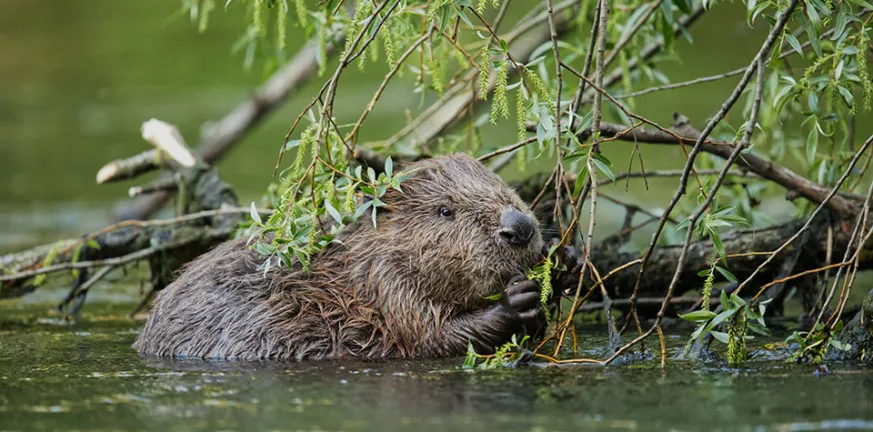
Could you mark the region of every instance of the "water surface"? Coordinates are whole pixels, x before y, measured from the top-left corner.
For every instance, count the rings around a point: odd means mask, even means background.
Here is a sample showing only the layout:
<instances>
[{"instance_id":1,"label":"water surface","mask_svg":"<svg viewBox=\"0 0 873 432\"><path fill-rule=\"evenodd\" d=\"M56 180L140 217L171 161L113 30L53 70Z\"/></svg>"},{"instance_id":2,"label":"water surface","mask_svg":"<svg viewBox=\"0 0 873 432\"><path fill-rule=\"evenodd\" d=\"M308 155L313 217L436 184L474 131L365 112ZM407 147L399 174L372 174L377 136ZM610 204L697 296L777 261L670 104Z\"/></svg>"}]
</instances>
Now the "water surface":
<instances>
[{"instance_id":1,"label":"water surface","mask_svg":"<svg viewBox=\"0 0 873 432\"><path fill-rule=\"evenodd\" d=\"M65 326L37 306L18 307L0 306L0 430L316 430L339 431L376 430L490 430L551 431L608 430L768 430L873 429L873 370L838 364L830 366L830 374L817 376L814 367L773 362L751 362L744 368L732 369L715 364L704 367L673 362L662 372L654 362L628 366L544 368L533 366L497 371L464 371L459 368L462 359L372 362L249 363L157 360L138 356L131 348L139 323L124 318L121 304L90 304L83 323ZM582 336L583 348L604 342L598 337Z\"/></svg>"}]
</instances>

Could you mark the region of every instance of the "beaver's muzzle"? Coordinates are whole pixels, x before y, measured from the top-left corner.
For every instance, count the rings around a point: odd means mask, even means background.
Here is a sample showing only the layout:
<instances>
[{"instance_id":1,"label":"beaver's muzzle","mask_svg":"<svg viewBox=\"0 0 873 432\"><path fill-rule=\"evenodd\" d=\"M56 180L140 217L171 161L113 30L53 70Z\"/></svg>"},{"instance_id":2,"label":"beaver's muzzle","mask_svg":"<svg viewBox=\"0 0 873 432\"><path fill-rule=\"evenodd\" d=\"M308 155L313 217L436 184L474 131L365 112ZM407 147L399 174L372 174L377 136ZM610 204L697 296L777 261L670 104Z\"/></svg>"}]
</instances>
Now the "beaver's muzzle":
<instances>
[{"instance_id":1,"label":"beaver's muzzle","mask_svg":"<svg viewBox=\"0 0 873 432\"><path fill-rule=\"evenodd\" d=\"M536 221L529 215L514 209L507 209L502 214L500 219L501 227L498 231L498 236L507 243L514 246L527 246L532 239L536 231Z\"/></svg>"}]
</instances>

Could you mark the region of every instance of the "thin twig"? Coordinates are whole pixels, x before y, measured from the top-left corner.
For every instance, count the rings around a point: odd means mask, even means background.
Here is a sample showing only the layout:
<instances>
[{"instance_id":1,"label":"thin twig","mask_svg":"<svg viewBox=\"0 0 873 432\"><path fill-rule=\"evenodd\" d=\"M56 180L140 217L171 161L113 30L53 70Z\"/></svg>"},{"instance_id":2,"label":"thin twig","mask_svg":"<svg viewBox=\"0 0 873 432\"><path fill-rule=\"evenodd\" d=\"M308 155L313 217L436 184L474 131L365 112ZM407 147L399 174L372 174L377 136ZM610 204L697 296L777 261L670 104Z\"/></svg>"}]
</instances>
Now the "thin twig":
<instances>
[{"instance_id":1,"label":"thin twig","mask_svg":"<svg viewBox=\"0 0 873 432\"><path fill-rule=\"evenodd\" d=\"M766 57L798 4L800 0L791 0L791 2L781 15L753 60L747 68L742 78L732 93L724 103L719 111L708 123L706 127L699 136L687 159L679 185L671 201L665 209L649 245L643 255L643 260L638 273L631 299L639 297L639 288L649 260L669 216L678 202L685 193L689 176L693 168L694 162L705 140L738 99L751 79L753 74L758 68L761 59ZM660 325L661 313L659 317L656 327ZM669 299L671 293L667 295Z\"/></svg>"},{"instance_id":2,"label":"thin twig","mask_svg":"<svg viewBox=\"0 0 873 432\"><path fill-rule=\"evenodd\" d=\"M75 269L109 266L118 266L143 259L162 251L173 249L185 246L195 242L213 239L226 238L234 231L226 228L222 230L208 230L203 236L195 237L180 241L172 242L144 249L119 257L96 260L73 262L69 262L16 273L8 275L4 275L0 276L0 282L4 282L26 278L49 273Z\"/></svg>"},{"instance_id":3,"label":"thin twig","mask_svg":"<svg viewBox=\"0 0 873 432\"><path fill-rule=\"evenodd\" d=\"M818 205L801 229L785 242L776 250L761 264L756 268L754 272L745 279L737 288L735 292L738 294L763 268L770 264L775 257L786 248L804 232L808 229L814 219L825 207L827 202L836 195L841 186L852 173L855 165L861 156L873 142L873 135L865 141L861 148L852 159L843 174L834 187L822 203Z\"/></svg>"}]
</instances>

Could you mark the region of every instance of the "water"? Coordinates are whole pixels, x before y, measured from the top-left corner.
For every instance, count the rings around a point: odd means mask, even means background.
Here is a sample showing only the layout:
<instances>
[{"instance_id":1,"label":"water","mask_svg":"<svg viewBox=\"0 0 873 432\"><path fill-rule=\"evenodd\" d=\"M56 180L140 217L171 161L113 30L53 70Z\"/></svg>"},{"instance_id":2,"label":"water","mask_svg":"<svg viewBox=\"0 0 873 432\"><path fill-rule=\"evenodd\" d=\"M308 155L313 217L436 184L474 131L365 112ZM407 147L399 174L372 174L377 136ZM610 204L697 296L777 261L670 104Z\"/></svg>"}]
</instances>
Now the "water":
<instances>
[{"instance_id":1,"label":"water","mask_svg":"<svg viewBox=\"0 0 873 432\"><path fill-rule=\"evenodd\" d=\"M139 357L131 348L139 323L118 316L124 311L116 304L91 304L83 322L73 326L61 325L34 306L19 309L0 306L0 430L327 430L506 430L535 431L609 430L760 430L789 431L873 428L873 370L833 364L828 375L815 376L813 366L800 366L771 361L754 361L742 369L670 363L663 372L654 364L606 367L521 368L514 370L469 372L460 369L461 359L375 362L318 362L297 364L164 361ZM583 336L583 345L601 343L600 339Z\"/></svg>"},{"instance_id":2,"label":"water","mask_svg":"<svg viewBox=\"0 0 873 432\"><path fill-rule=\"evenodd\" d=\"M41 289L24 299L0 302L0 430L256 429L301 430L601 430L774 430L873 429L872 371L848 365L831 365L831 374L816 378L812 367L788 365L778 361L756 361L741 369L671 363L663 373L653 363L623 367L524 368L508 371L470 373L457 369L461 359L367 363L250 364L159 361L140 357L130 347L142 322L125 318L140 294L136 282L113 279L94 286L81 323L69 326L51 311L64 294L60 289ZM201 35L184 19L172 19L179 0L2 0L0 8L0 253L95 230L113 221L113 207L123 201L130 182L96 187L93 176L103 163L147 149L138 132L140 123L154 116L178 125L190 144L197 144L201 126L226 114L264 78L259 68L244 73L241 56L230 55L230 47L242 30L238 9L213 14L208 33ZM762 28L751 30L742 21L742 5L720 5L691 30L697 44L678 43L686 62L667 64L664 70L675 82L725 71L747 64L765 35ZM218 165L224 178L234 185L243 204L257 199L270 178L277 151L290 123L321 85L321 78L308 84L246 138ZM667 126L676 110L700 124L717 109L737 81L733 79L638 98L636 112ZM362 130L363 139L381 139L404 123L406 107L416 108L417 98L400 84L389 87ZM343 79L337 116L353 120L369 100L386 68L373 65L354 79ZM652 191L618 186L600 191L653 207L664 206L676 180L651 180ZM677 147L641 146L647 169L678 168L685 159ZM598 230L611 231L622 218L613 205L601 203ZM515 141L510 125L483 132L485 144L495 146ZM631 146L603 146L619 171L626 167ZM771 215L788 215L780 189L775 187L765 205ZM289 53L301 46L302 36L290 33ZM585 347L602 345L602 335L594 334ZM733 112L727 119L735 125L743 121ZM858 119L862 129L873 127L868 119Z\"/></svg>"}]
</instances>

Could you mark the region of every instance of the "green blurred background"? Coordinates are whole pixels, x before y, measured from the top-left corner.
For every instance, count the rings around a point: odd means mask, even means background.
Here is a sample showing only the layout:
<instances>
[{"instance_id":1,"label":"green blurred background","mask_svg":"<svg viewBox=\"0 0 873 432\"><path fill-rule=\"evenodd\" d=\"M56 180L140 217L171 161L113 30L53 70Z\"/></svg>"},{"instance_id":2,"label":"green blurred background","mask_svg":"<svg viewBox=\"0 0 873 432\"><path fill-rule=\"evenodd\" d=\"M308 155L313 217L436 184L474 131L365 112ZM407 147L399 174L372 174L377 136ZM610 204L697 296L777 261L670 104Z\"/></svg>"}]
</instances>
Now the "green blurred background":
<instances>
[{"instance_id":1,"label":"green blurred background","mask_svg":"<svg viewBox=\"0 0 873 432\"><path fill-rule=\"evenodd\" d=\"M0 250L10 250L92 230L113 221L113 206L124 201L129 182L97 187L94 174L105 162L149 148L139 135L139 124L153 116L178 125L191 146L198 144L201 126L226 114L266 78L260 62L249 71L244 70L242 54L231 54L232 43L242 34L245 24L242 6L235 2L212 13L208 30L203 34L181 13L179 0L3 0L0 4ZM767 29L752 29L745 23L743 5L724 3L707 13L691 30L695 44L679 39L676 50L685 60L665 63L662 70L675 82L746 66L763 39ZM312 80L243 140L219 165L224 178L235 186L243 203L258 199L271 177L278 150L292 121L327 77ZM687 115L699 126L714 113L738 80L734 78L637 98L637 112L666 126L675 110ZM419 110L419 95L413 93L411 80L392 82L362 130L363 139L383 139L406 123L405 109ZM363 73L352 67L342 79L336 113L341 123L356 119L381 81L387 66L371 62ZM649 207L664 206L677 180L652 181L653 192L638 187L625 194L623 185L614 188L617 196L626 195ZM684 157L677 147L642 147L647 169L682 167ZM503 127L487 127L481 132L487 145L502 145L516 140L510 119ZM625 170L631 145L617 144L605 149L617 172ZM305 40L301 30L289 28L289 58ZM519 173L506 170L511 178ZM651 84L639 82L638 89Z\"/></svg>"}]
</instances>

